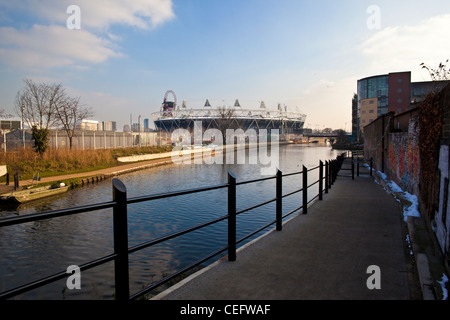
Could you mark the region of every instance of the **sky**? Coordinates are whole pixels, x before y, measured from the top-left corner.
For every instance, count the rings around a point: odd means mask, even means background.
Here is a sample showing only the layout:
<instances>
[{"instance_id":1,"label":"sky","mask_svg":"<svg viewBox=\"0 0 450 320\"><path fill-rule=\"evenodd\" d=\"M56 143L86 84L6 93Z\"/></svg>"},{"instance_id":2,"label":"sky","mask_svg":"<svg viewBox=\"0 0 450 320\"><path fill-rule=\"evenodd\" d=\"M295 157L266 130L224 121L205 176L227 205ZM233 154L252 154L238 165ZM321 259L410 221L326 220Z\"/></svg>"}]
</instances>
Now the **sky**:
<instances>
[{"instance_id":1,"label":"sky","mask_svg":"<svg viewBox=\"0 0 450 320\"><path fill-rule=\"evenodd\" d=\"M358 79L391 72L412 71L412 81L430 81L430 75L420 67L421 62L434 67L450 58L450 4L447 0L409 1L361 0L147 0L0 0L0 108L20 119L13 108L16 95L24 86L24 79L29 78L35 82L61 83L70 95L78 97L95 112L92 121L117 121L119 130L132 119L136 123L138 116L151 119L151 114L159 111L166 92L173 89L179 105L185 100L189 108L203 107L207 98L213 107L230 106L238 99L243 108L258 109L262 100L269 109L276 109L279 104L287 106L288 111L298 111L307 115L306 126L313 128L351 129L351 100L356 91ZM74 11L72 5L76 5L79 11Z\"/></svg>"}]
</instances>

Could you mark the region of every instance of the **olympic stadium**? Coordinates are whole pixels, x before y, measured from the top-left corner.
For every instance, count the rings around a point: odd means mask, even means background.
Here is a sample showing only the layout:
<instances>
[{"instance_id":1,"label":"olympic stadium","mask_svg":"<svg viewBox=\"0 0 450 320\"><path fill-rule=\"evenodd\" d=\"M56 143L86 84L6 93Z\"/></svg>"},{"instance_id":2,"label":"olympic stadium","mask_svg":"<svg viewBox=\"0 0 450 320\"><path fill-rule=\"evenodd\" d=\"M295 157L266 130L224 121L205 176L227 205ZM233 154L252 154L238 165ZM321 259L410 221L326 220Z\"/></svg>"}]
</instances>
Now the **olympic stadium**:
<instances>
[{"instance_id":1,"label":"olympic stadium","mask_svg":"<svg viewBox=\"0 0 450 320\"><path fill-rule=\"evenodd\" d=\"M298 112L288 112L286 107L278 106L277 110L269 110L262 101L259 109L246 109L241 107L237 99L233 107L212 107L208 99L202 108L189 108L185 100L180 107L177 103L177 99L175 93L171 90L166 92L160 111L152 114L152 119L155 125L156 129L165 132L172 132L177 129L186 129L193 132L195 122L201 121L204 130L212 128L221 130L228 129L242 129L245 131L249 129L255 129L257 133L264 128L269 132L273 129L279 129L280 135L287 135L291 134L296 135L302 134L306 118L306 115ZM173 100L169 101L169 96L173 96Z\"/></svg>"}]
</instances>

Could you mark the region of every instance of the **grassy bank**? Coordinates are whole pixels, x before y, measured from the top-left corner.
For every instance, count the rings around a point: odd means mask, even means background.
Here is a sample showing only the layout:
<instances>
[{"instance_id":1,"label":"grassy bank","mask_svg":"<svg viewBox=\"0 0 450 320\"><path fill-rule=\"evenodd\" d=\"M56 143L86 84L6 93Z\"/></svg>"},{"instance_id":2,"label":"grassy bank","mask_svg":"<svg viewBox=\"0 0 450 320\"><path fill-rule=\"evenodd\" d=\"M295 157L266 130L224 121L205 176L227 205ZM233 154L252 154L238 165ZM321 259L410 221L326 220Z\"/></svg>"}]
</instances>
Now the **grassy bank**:
<instances>
[{"instance_id":1,"label":"grassy bank","mask_svg":"<svg viewBox=\"0 0 450 320\"><path fill-rule=\"evenodd\" d=\"M137 147L135 148L107 149L85 150L55 149L49 149L42 157L31 149L20 149L22 150L4 152L0 153L0 165L7 165L8 172L12 174L18 171L22 179L31 179L38 172L40 177L47 177L93 171L121 165L117 160L118 157L147 154L161 153L171 151L171 147ZM5 177L2 177L0 181L5 181Z\"/></svg>"}]
</instances>

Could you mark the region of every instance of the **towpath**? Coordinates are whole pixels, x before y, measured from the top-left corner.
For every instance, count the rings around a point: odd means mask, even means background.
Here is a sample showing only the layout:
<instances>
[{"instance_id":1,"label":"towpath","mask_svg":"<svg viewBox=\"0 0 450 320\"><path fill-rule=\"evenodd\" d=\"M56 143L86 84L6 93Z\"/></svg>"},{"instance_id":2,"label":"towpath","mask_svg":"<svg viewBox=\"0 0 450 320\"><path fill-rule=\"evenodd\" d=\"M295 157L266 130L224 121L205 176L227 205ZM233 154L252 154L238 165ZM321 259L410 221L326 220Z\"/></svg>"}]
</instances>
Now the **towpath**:
<instances>
[{"instance_id":1,"label":"towpath","mask_svg":"<svg viewBox=\"0 0 450 320\"><path fill-rule=\"evenodd\" d=\"M325 196L323 201L318 201L309 208L307 215L299 215L284 224L282 232L272 231L238 251L236 262L220 261L204 269L157 296L155 300L333 300L399 300L422 299L413 261L407 241L407 226L403 219L402 211L398 202L367 174L356 177L340 177Z\"/></svg>"}]
</instances>

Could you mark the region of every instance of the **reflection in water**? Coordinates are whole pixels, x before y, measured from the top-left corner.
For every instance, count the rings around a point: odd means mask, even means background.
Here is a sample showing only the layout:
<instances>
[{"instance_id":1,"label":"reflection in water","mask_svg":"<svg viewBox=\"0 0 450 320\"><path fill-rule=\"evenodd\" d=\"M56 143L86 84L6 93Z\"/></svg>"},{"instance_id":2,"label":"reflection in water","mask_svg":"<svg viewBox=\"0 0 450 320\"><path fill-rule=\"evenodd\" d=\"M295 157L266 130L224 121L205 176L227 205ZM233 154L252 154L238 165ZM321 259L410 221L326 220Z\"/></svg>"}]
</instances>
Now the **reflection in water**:
<instances>
[{"instance_id":1,"label":"reflection in water","mask_svg":"<svg viewBox=\"0 0 450 320\"><path fill-rule=\"evenodd\" d=\"M0 249L2 253L2 263L0 267L0 290L4 291L51 274L66 270L69 265L79 265L113 253L112 220L112 209L97 211L10 227L0 228ZM129 205L129 245L133 246L223 216L227 214L227 189L220 189L185 196ZM225 221L130 255L130 289L133 294L145 286L194 262L227 244L227 225ZM256 165L196 165L195 164L154 168L125 175L119 177L127 187L128 197L132 197L221 184L227 182L227 174L230 169L240 181L260 178L260 167ZM82 290L65 290L65 279L23 295L18 299L114 299L114 267L112 262L81 273ZM16 211L4 207L0 213L0 218L18 214L22 215L44 211L109 201L113 198L111 182L104 182L99 184L86 186L55 197L20 206ZM303 164L308 168L316 167L320 160L334 159L338 153L328 147L295 145L280 146L280 168L284 173L301 172ZM247 185L238 186L237 207L241 210L275 197L275 180L271 180ZM265 206L238 216L237 239L241 238L273 220L275 216L275 203ZM301 175L284 178L283 194L301 188ZM301 193L283 199L283 212L287 213L301 205ZM310 172L309 182L314 182L318 177L318 170ZM317 183L310 192L311 198L317 194Z\"/></svg>"}]
</instances>

